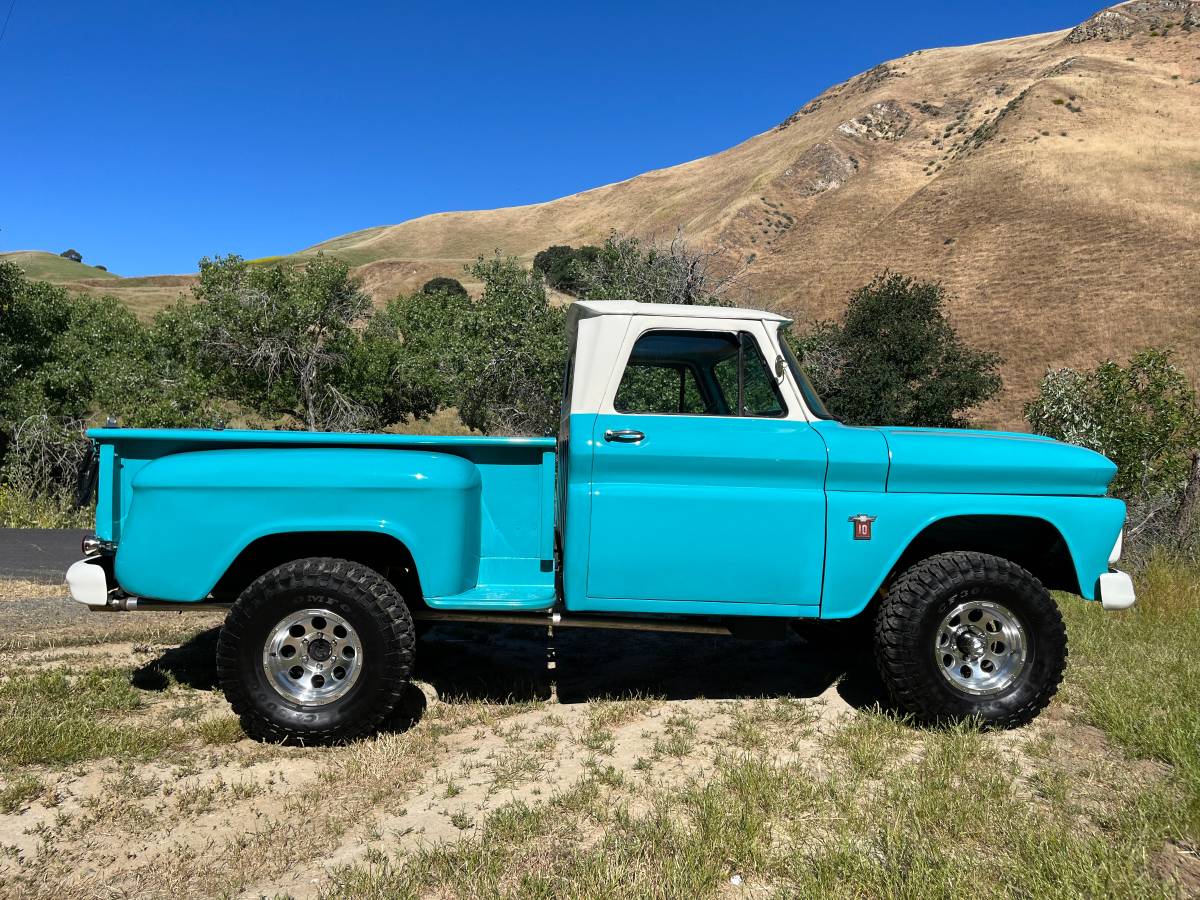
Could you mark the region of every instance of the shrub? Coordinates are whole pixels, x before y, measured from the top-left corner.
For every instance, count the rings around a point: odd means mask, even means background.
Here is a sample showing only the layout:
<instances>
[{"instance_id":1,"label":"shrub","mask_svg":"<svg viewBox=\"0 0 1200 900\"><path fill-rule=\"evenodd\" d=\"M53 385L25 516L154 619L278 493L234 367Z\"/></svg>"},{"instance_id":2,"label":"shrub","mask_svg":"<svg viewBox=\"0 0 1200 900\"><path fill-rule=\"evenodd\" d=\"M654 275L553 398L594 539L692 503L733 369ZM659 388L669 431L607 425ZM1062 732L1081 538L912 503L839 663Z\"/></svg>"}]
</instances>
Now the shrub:
<instances>
[{"instance_id":1,"label":"shrub","mask_svg":"<svg viewBox=\"0 0 1200 900\"><path fill-rule=\"evenodd\" d=\"M171 310L159 315L154 326L146 327L115 298L68 294L65 290L42 282L28 281L17 267L0 262L0 428L10 433L15 424L38 414L79 419L114 414L130 424L157 426L199 424L207 419L211 403L207 386L188 365L190 350L180 344L194 342L194 334L181 341L164 325L177 315Z\"/></svg>"},{"instance_id":2,"label":"shrub","mask_svg":"<svg viewBox=\"0 0 1200 900\"><path fill-rule=\"evenodd\" d=\"M424 418L441 408L455 406L457 382L460 372L460 330L472 303L465 292L430 293L424 290L409 296L400 295L374 315L364 331L353 370L359 380L353 391L360 401L376 410L376 421L389 423Z\"/></svg>"},{"instance_id":3,"label":"shrub","mask_svg":"<svg viewBox=\"0 0 1200 900\"><path fill-rule=\"evenodd\" d=\"M628 300L641 302L730 306L733 302L733 293L745 272L745 268L726 264L715 250L695 250L680 230L668 241L653 239L648 241L618 233L611 234L591 261L578 266L579 294L589 300Z\"/></svg>"},{"instance_id":4,"label":"shrub","mask_svg":"<svg viewBox=\"0 0 1200 900\"><path fill-rule=\"evenodd\" d=\"M580 270L594 261L600 249L594 246L588 245L577 249L566 245L554 245L536 254L533 260L533 270L543 275L550 286L557 290L574 295L579 295L581 291Z\"/></svg>"},{"instance_id":5,"label":"shrub","mask_svg":"<svg viewBox=\"0 0 1200 900\"><path fill-rule=\"evenodd\" d=\"M429 280L421 288L421 293L430 295L437 294L443 294L463 296L469 296L466 288L456 279L448 277L440 276Z\"/></svg>"},{"instance_id":6,"label":"shrub","mask_svg":"<svg viewBox=\"0 0 1200 900\"><path fill-rule=\"evenodd\" d=\"M87 504L87 476L91 460L90 445L84 434L85 423L76 419L34 414L15 427L2 472L6 487L0 488L0 519L10 527L68 527L86 519L87 513L80 512Z\"/></svg>"},{"instance_id":7,"label":"shrub","mask_svg":"<svg viewBox=\"0 0 1200 900\"><path fill-rule=\"evenodd\" d=\"M564 353L565 310L548 302L543 275L524 268L517 259L498 255L490 258L480 257L467 271L484 286L478 301L456 294L431 295L424 292L395 298L369 325L362 341L374 349L376 364L392 372L393 393L404 392L407 398L400 406L455 407L464 424L485 433L540 434L556 430Z\"/></svg>"},{"instance_id":8,"label":"shrub","mask_svg":"<svg viewBox=\"0 0 1200 900\"><path fill-rule=\"evenodd\" d=\"M30 282L19 267L12 263L0 261L0 422L24 418L37 405L32 396L37 392L30 383L54 357L54 344L56 337L67 329L71 320L70 298L65 290L42 282Z\"/></svg>"},{"instance_id":9,"label":"shrub","mask_svg":"<svg viewBox=\"0 0 1200 900\"><path fill-rule=\"evenodd\" d=\"M0 480L5 486L0 519L12 524L74 521L82 455L87 446L81 435L86 423L112 413L132 425L162 426L206 424L214 404L206 384L190 366L187 353L161 326L145 327L115 298L74 296L55 286L27 280L17 267L0 262Z\"/></svg>"},{"instance_id":10,"label":"shrub","mask_svg":"<svg viewBox=\"0 0 1200 900\"><path fill-rule=\"evenodd\" d=\"M1196 520L1200 507L1200 408L1193 388L1165 350L1149 349L1136 353L1125 367L1110 360L1087 372L1067 368L1049 371L1040 384L1037 396L1025 406L1025 415L1034 431L1101 452L1119 466L1110 491L1129 502L1129 536L1136 562L1149 557L1157 546L1174 552L1195 550L1200 543Z\"/></svg>"},{"instance_id":11,"label":"shrub","mask_svg":"<svg viewBox=\"0 0 1200 900\"><path fill-rule=\"evenodd\" d=\"M1148 498L1183 490L1188 478L1191 454L1200 444L1200 407L1187 377L1173 364L1169 350L1149 349L1136 353L1125 367L1108 360L1089 372L1065 368L1047 372L1034 399L1025 406L1025 416L1034 431L1096 450L1117 463L1119 472L1111 487L1115 495L1129 499Z\"/></svg>"},{"instance_id":12,"label":"shrub","mask_svg":"<svg viewBox=\"0 0 1200 900\"><path fill-rule=\"evenodd\" d=\"M82 263L83 256L77 251L73 249L68 249L59 254L61 257L75 262Z\"/></svg>"},{"instance_id":13,"label":"shrub","mask_svg":"<svg viewBox=\"0 0 1200 900\"><path fill-rule=\"evenodd\" d=\"M456 398L460 416L466 425L484 432L539 434L557 431L560 393L565 351L564 345L565 309L549 304L541 277L521 266L517 259L498 256L478 259L469 272L485 286L480 302L466 308L456 352L461 361Z\"/></svg>"}]
</instances>

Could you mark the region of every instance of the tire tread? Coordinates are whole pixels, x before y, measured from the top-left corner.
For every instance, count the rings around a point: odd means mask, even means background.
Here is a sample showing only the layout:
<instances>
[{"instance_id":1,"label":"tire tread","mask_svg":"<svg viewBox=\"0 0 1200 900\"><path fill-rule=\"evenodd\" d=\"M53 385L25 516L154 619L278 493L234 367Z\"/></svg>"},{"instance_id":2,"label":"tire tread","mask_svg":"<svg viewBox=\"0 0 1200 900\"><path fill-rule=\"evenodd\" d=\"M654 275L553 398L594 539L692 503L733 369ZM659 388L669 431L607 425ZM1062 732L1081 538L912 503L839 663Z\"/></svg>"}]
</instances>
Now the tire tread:
<instances>
[{"instance_id":1,"label":"tire tread","mask_svg":"<svg viewBox=\"0 0 1200 900\"><path fill-rule=\"evenodd\" d=\"M964 718L941 701L941 697L923 661L922 616L934 596L955 592L972 582L986 581L1022 595L1048 622L1035 635L1039 654L1061 661L1021 704L1002 706L1001 710L984 718L986 726L1009 729L1030 722L1049 704L1060 684L1068 652L1066 634L1060 611L1039 580L1015 562L996 556L975 551L952 551L929 557L900 574L888 588L876 616L874 630L876 659L883 681L897 707L928 725Z\"/></svg>"},{"instance_id":2,"label":"tire tread","mask_svg":"<svg viewBox=\"0 0 1200 900\"><path fill-rule=\"evenodd\" d=\"M415 655L415 636L413 622L403 598L393 585L372 569L348 560L330 557L312 557L285 563L259 577L246 588L231 608L220 633L217 646L217 667L220 684L234 712L248 735L264 742L318 744L346 742L376 730L398 705L403 695ZM386 636L387 651L382 662L384 681L379 701L372 706L370 714L332 728L310 730L288 727L266 717L257 708L240 677L239 658L243 641L255 639L246 632L253 616L281 590L296 590L306 588L333 594L357 595Z\"/></svg>"}]
</instances>

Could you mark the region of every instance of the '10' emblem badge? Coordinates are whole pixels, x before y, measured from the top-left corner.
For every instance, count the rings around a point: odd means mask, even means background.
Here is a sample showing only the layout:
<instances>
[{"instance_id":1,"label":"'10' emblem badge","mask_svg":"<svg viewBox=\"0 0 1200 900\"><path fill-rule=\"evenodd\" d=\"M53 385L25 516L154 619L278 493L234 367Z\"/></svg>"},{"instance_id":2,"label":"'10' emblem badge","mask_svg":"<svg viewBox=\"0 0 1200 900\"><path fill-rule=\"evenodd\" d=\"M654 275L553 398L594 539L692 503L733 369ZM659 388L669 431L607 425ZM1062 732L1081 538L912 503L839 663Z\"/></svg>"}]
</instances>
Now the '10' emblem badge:
<instances>
[{"instance_id":1,"label":"'10' emblem badge","mask_svg":"<svg viewBox=\"0 0 1200 900\"><path fill-rule=\"evenodd\" d=\"M849 517L849 521L853 524L853 536L854 540L871 540L872 536L872 524L877 517L863 514L860 514Z\"/></svg>"}]
</instances>

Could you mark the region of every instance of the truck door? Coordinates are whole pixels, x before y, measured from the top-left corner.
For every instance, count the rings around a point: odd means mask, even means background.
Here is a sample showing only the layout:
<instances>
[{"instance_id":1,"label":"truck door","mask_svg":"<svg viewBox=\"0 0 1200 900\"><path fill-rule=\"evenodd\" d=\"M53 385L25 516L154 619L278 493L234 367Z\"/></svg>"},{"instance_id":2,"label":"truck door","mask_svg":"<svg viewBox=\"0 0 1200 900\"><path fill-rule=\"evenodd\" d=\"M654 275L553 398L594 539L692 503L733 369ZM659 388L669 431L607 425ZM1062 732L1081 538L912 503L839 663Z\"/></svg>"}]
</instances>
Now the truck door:
<instances>
[{"instance_id":1,"label":"truck door","mask_svg":"<svg viewBox=\"0 0 1200 900\"><path fill-rule=\"evenodd\" d=\"M703 612L693 604L722 603L820 605L824 557L826 447L768 360L777 358L762 321L754 321L712 331L637 325L647 320L636 318L625 343L624 367L596 417L592 438L593 453L587 597L606 601L604 609L651 608L641 601L678 601L689 605L680 612Z\"/></svg>"}]
</instances>

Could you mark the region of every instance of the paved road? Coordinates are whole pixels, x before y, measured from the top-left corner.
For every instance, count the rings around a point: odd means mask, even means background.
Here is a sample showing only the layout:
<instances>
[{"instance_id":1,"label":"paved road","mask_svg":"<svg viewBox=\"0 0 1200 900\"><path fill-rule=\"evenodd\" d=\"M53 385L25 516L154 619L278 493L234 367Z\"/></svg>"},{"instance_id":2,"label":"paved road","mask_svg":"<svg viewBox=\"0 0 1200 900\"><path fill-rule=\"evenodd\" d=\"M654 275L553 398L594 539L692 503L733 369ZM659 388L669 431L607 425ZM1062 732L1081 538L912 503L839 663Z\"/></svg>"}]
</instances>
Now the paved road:
<instances>
[{"instance_id":1,"label":"paved road","mask_svg":"<svg viewBox=\"0 0 1200 900\"><path fill-rule=\"evenodd\" d=\"M66 568L81 557L80 541L88 532L83 529L14 529L0 528L0 578L19 579L51 583L62 581Z\"/></svg>"}]
</instances>

